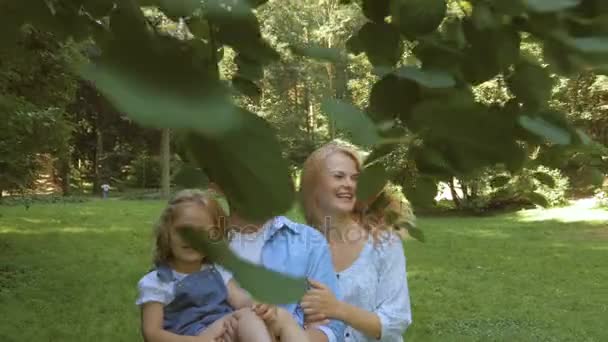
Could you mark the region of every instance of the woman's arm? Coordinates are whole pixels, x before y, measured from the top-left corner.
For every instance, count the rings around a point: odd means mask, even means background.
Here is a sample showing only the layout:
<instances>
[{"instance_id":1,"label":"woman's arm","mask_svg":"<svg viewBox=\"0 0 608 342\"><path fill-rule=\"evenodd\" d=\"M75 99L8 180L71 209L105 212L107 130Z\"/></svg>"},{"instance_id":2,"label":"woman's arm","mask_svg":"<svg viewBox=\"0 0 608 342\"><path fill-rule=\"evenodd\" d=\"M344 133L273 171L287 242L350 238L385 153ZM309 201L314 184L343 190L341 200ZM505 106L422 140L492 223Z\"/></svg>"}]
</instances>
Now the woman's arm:
<instances>
[{"instance_id":1,"label":"woman's arm","mask_svg":"<svg viewBox=\"0 0 608 342\"><path fill-rule=\"evenodd\" d=\"M392 240L384 247L380 262L379 283L381 290L377 293L376 308L374 312L379 316L382 327L382 339L389 341L400 339L412 321L409 291L408 287L406 267L406 260L403 248L403 243L399 237L393 236Z\"/></svg>"},{"instance_id":2,"label":"woman's arm","mask_svg":"<svg viewBox=\"0 0 608 342\"><path fill-rule=\"evenodd\" d=\"M302 301L302 306L306 315L308 316L308 320L317 321L328 319L337 319L368 336L378 339L380 338L382 330L380 319L377 314L357 307L336 299L329 289L324 285L314 281L310 281L312 288L305 296Z\"/></svg>"},{"instance_id":3,"label":"woman's arm","mask_svg":"<svg viewBox=\"0 0 608 342\"><path fill-rule=\"evenodd\" d=\"M397 238L386 246L386 250L381 257L381 263L378 282L380 286L380 290L377 296L376 308L371 312L338 300L325 286L316 282L310 282L313 287L304 298L302 304L305 313L314 321L330 318L341 320L353 328L370 337L389 341L400 337L411 323L411 310L406 275L406 264L401 241Z\"/></svg>"},{"instance_id":4,"label":"woman's arm","mask_svg":"<svg viewBox=\"0 0 608 342\"><path fill-rule=\"evenodd\" d=\"M224 333L223 321L218 321L210 326L199 336L183 336L172 333L163 329L163 304L156 302L149 302L142 305L141 315L142 331L144 341L149 342L213 342Z\"/></svg>"}]
</instances>

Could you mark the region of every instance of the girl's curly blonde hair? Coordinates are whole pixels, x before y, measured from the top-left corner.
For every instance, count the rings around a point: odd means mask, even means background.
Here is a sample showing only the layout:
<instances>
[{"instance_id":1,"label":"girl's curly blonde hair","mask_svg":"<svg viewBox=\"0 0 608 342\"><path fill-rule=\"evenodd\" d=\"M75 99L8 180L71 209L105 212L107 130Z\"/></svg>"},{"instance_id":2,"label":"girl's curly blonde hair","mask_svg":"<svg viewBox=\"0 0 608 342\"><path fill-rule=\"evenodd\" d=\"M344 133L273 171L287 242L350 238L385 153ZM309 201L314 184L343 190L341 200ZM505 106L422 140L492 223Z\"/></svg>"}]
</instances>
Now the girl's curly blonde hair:
<instances>
[{"instance_id":1,"label":"girl's curly blonde hair","mask_svg":"<svg viewBox=\"0 0 608 342\"><path fill-rule=\"evenodd\" d=\"M376 241L404 225L415 226L415 216L409 203L403 196L399 196L390 187L386 186L380 192L371 198L363 199L357 199L353 215L356 221L362 225L373 236ZM326 159L333 154L342 153L352 159L355 163L358 172L362 171L362 163L360 154L355 148L338 142L331 142L314 151L306 160L302 169L300 192L305 218L308 224L318 229L324 225L323 213L318 204L318 198L321 175L325 170Z\"/></svg>"},{"instance_id":2,"label":"girl's curly blonde hair","mask_svg":"<svg viewBox=\"0 0 608 342\"><path fill-rule=\"evenodd\" d=\"M154 227L155 242L155 247L153 255L153 262L155 266L169 262L172 257L170 245L170 229L180 206L186 204L195 204L200 206L202 210L206 210L216 227L220 229L220 234L224 237L224 219L226 215L224 211L212 193L194 189L182 190L175 194L173 198L169 200L167 204Z\"/></svg>"}]
</instances>

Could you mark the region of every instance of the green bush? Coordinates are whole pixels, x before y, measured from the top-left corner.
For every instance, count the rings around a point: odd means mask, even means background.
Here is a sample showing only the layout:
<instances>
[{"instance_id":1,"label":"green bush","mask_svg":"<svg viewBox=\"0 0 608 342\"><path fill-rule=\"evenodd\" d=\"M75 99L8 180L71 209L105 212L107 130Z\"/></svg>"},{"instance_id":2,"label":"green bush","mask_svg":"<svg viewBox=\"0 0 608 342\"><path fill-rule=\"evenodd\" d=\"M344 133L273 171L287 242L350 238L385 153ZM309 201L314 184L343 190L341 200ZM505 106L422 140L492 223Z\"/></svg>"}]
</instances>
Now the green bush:
<instances>
[{"instance_id":1,"label":"green bush","mask_svg":"<svg viewBox=\"0 0 608 342\"><path fill-rule=\"evenodd\" d=\"M524 169L518 174L508 179L505 184L500 184L502 177L509 177L504 175L499 175L493 178L491 183L494 183L495 190L488 195L489 199L486 208L502 208L506 207L521 208L537 205L545 207L553 207L567 204L568 200L567 195L570 184L568 178L564 176L560 170L540 166L533 169Z\"/></svg>"},{"instance_id":2,"label":"green bush","mask_svg":"<svg viewBox=\"0 0 608 342\"><path fill-rule=\"evenodd\" d=\"M608 189L603 189L605 190L597 190L595 194L594 198L596 202L596 206L597 208L608 209Z\"/></svg>"},{"instance_id":3,"label":"green bush","mask_svg":"<svg viewBox=\"0 0 608 342\"><path fill-rule=\"evenodd\" d=\"M56 204L61 203L65 204L70 203L80 203L85 202L90 200L90 197L82 196L63 196L55 194L49 195L35 195L11 196L3 197L0 201L0 205L7 206L22 206L29 207L36 204Z\"/></svg>"}]
</instances>

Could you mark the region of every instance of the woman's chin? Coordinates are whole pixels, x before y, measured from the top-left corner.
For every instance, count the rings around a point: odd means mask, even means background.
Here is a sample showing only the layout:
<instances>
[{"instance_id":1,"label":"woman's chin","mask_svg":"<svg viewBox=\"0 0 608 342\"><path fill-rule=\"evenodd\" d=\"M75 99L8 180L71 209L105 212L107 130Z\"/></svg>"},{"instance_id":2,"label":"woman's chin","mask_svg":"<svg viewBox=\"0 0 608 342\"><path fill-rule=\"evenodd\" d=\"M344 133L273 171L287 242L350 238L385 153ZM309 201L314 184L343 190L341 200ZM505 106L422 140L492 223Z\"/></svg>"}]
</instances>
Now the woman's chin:
<instances>
[{"instance_id":1,"label":"woman's chin","mask_svg":"<svg viewBox=\"0 0 608 342\"><path fill-rule=\"evenodd\" d=\"M349 215L353 213L355 207L354 202L350 203L346 203L342 202L343 203L338 203L334 204L334 206L333 211L336 216L345 216Z\"/></svg>"}]
</instances>

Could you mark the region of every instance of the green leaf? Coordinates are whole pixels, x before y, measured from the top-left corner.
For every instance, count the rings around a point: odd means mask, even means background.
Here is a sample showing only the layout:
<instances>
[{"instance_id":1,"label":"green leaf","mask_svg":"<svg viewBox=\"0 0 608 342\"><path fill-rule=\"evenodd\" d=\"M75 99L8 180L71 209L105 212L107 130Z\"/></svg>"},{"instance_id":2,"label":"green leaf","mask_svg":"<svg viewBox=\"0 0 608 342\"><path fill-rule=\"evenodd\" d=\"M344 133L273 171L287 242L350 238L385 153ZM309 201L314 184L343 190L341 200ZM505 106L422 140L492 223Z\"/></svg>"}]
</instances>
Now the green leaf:
<instances>
[{"instance_id":1,"label":"green leaf","mask_svg":"<svg viewBox=\"0 0 608 342\"><path fill-rule=\"evenodd\" d=\"M210 31L209 22L203 18L198 16L194 16L189 18L185 21L191 33L198 38L207 40L210 39Z\"/></svg>"},{"instance_id":2,"label":"green leaf","mask_svg":"<svg viewBox=\"0 0 608 342\"><path fill-rule=\"evenodd\" d=\"M424 140L425 145L432 146L441 146L441 153L450 165L456 172L467 173L482 167L494 165L500 163L510 164L522 155L522 149L513 138L516 125L514 118L490 112L486 106L476 103L468 92L452 90L449 96L432 98L417 105L412 111L411 120L407 123L408 128Z\"/></svg>"},{"instance_id":3,"label":"green leaf","mask_svg":"<svg viewBox=\"0 0 608 342\"><path fill-rule=\"evenodd\" d=\"M233 87L239 91L239 92L253 100L256 100L260 98L262 92L260 88L252 81L243 77L237 75L233 77L232 82Z\"/></svg>"},{"instance_id":4,"label":"green leaf","mask_svg":"<svg viewBox=\"0 0 608 342\"><path fill-rule=\"evenodd\" d=\"M164 12L167 16L173 20L177 20L183 17L187 17L194 13L197 9L201 8L201 1L197 0L144 0L144 2L158 6L162 12Z\"/></svg>"},{"instance_id":5,"label":"green leaf","mask_svg":"<svg viewBox=\"0 0 608 342\"><path fill-rule=\"evenodd\" d=\"M340 50L335 48L327 48L315 46L303 47L293 46L293 45L289 47L293 53L300 56L307 57L318 60L336 63L344 62L345 58L342 55Z\"/></svg>"},{"instance_id":6,"label":"green leaf","mask_svg":"<svg viewBox=\"0 0 608 342\"><path fill-rule=\"evenodd\" d=\"M569 45L578 50L584 53L608 53L608 37L585 37L583 38L572 38L569 42L568 40Z\"/></svg>"},{"instance_id":7,"label":"green leaf","mask_svg":"<svg viewBox=\"0 0 608 342\"><path fill-rule=\"evenodd\" d=\"M185 164L181 166L178 172L173 175L173 181L178 187L187 189L190 188L204 188L208 186L209 182L207 175L199 168L194 165L189 164Z\"/></svg>"},{"instance_id":8,"label":"green leaf","mask_svg":"<svg viewBox=\"0 0 608 342\"><path fill-rule=\"evenodd\" d=\"M268 0L245 0L252 8L256 8L268 2Z\"/></svg>"},{"instance_id":9,"label":"green leaf","mask_svg":"<svg viewBox=\"0 0 608 342\"><path fill-rule=\"evenodd\" d=\"M554 188L556 185L554 178L550 175L544 172L539 172L532 173L532 176L542 184L551 188Z\"/></svg>"},{"instance_id":10,"label":"green leaf","mask_svg":"<svg viewBox=\"0 0 608 342\"><path fill-rule=\"evenodd\" d=\"M398 27L401 33L409 39L428 34L436 30L443 20L446 15L447 9L447 5L445 0L392 0L390 10L392 16L392 20Z\"/></svg>"},{"instance_id":11,"label":"green leaf","mask_svg":"<svg viewBox=\"0 0 608 342\"><path fill-rule=\"evenodd\" d=\"M359 55L365 51L365 47L359 36L359 32L355 32L348 38L345 44L348 51L349 51L355 55Z\"/></svg>"},{"instance_id":12,"label":"green leaf","mask_svg":"<svg viewBox=\"0 0 608 342\"><path fill-rule=\"evenodd\" d=\"M526 11L526 7L523 2L524 1L518 0L511 1L497 0L490 0L493 9L500 13L512 16L522 15L521 14Z\"/></svg>"},{"instance_id":13,"label":"green leaf","mask_svg":"<svg viewBox=\"0 0 608 342\"><path fill-rule=\"evenodd\" d=\"M403 54L404 47L403 42L396 28L392 25L385 23L378 23L368 22L360 29L357 36L371 64L376 67L392 67L399 61Z\"/></svg>"},{"instance_id":14,"label":"green leaf","mask_svg":"<svg viewBox=\"0 0 608 342\"><path fill-rule=\"evenodd\" d=\"M281 149L274 130L264 119L243 109L239 109L240 119L241 124L219 137L212 137L193 133L186 136L186 144L194 160L208 176L211 181L218 184L230 202L231 210L235 210L239 215L256 222L264 221L270 218L287 212L292 206L295 196L293 181L290 175L288 164L283 158Z\"/></svg>"},{"instance_id":15,"label":"green leaf","mask_svg":"<svg viewBox=\"0 0 608 342\"><path fill-rule=\"evenodd\" d=\"M353 143L364 146L369 146L373 145L379 141L380 137L374 124L360 109L350 104L337 100L329 99L322 102L321 110L328 115L330 119L335 121L338 127L350 133Z\"/></svg>"},{"instance_id":16,"label":"green leaf","mask_svg":"<svg viewBox=\"0 0 608 342\"><path fill-rule=\"evenodd\" d=\"M237 74L242 77L252 81L256 81L262 79L264 75L264 71L263 66L254 60L240 54L237 54L234 60L237 67Z\"/></svg>"},{"instance_id":17,"label":"green leaf","mask_svg":"<svg viewBox=\"0 0 608 342\"><path fill-rule=\"evenodd\" d=\"M162 61L147 63L132 60L127 56L119 56L114 59L101 61L96 65L90 64L80 68L79 72L82 77L94 83L98 90L102 93L119 109L141 125L158 128L188 129L209 135L220 135L239 123L238 113L218 84L211 80L202 78L193 79L193 75L189 76L179 73L192 71L177 59L166 59ZM173 75L165 74L161 71L173 72ZM176 83L181 77L181 85Z\"/></svg>"},{"instance_id":18,"label":"green leaf","mask_svg":"<svg viewBox=\"0 0 608 342\"><path fill-rule=\"evenodd\" d=\"M248 291L255 299L261 302L273 304L282 304L291 302L295 302L301 299L307 289L307 281L303 278L294 278L271 271L265 268L243 260L236 256L230 249L223 236L219 238L211 236L205 232L200 232L192 228L180 229L180 233L187 242L194 248L206 256L211 262L220 264L232 272L235 279L241 287Z\"/></svg>"},{"instance_id":19,"label":"green leaf","mask_svg":"<svg viewBox=\"0 0 608 342\"><path fill-rule=\"evenodd\" d=\"M498 74L506 70L518 61L520 54L520 47L521 39L518 31L510 26L504 26L494 29L479 30L471 20L464 20L463 27L466 38L470 45L465 51L465 56L462 60L462 70L465 76L466 80L476 85L494 78Z\"/></svg>"},{"instance_id":20,"label":"green leaf","mask_svg":"<svg viewBox=\"0 0 608 342\"><path fill-rule=\"evenodd\" d=\"M423 243L427 241L426 240L424 233L421 229L415 227L407 226L407 230L409 235L416 240Z\"/></svg>"},{"instance_id":21,"label":"green leaf","mask_svg":"<svg viewBox=\"0 0 608 342\"><path fill-rule=\"evenodd\" d=\"M481 30L490 29L495 29L499 22L498 18L493 14L492 10L488 4L481 2L474 4L472 18L474 24L477 28Z\"/></svg>"},{"instance_id":22,"label":"green leaf","mask_svg":"<svg viewBox=\"0 0 608 342\"><path fill-rule=\"evenodd\" d=\"M555 12L570 8L579 5L580 0L526 0L527 5L532 11L539 12Z\"/></svg>"},{"instance_id":23,"label":"green leaf","mask_svg":"<svg viewBox=\"0 0 608 342\"><path fill-rule=\"evenodd\" d=\"M237 2L236 6L229 9L222 5L223 1L215 0L208 5L208 11L207 15L208 19L217 30L217 39L222 43L231 47L238 52L250 59L264 65L280 60L280 56L277 51L268 44L262 37L260 29L260 24L256 16L249 6L245 5L241 2Z\"/></svg>"},{"instance_id":24,"label":"green leaf","mask_svg":"<svg viewBox=\"0 0 608 342\"><path fill-rule=\"evenodd\" d=\"M493 188L499 188L505 186L509 182L511 178L503 175L504 176L497 176L491 179L490 182L490 186Z\"/></svg>"},{"instance_id":25,"label":"green leaf","mask_svg":"<svg viewBox=\"0 0 608 342\"><path fill-rule=\"evenodd\" d=\"M606 175L596 167L585 167L581 173L581 177L584 179L585 183L593 187L598 188L602 186L606 178Z\"/></svg>"},{"instance_id":26,"label":"green leaf","mask_svg":"<svg viewBox=\"0 0 608 342\"><path fill-rule=\"evenodd\" d=\"M560 145L569 145L571 142L571 136L569 132L563 128L540 117L519 116L518 123L527 130L543 138L552 143Z\"/></svg>"},{"instance_id":27,"label":"green leaf","mask_svg":"<svg viewBox=\"0 0 608 342\"><path fill-rule=\"evenodd\" d=\"M376 161L377 161L385 157L394 151L399 146L396 144L383 144L377 146L373 149L371 153L370 152L366 158L365 157L364 165L370 165Z\"/></svg>"},{"instance_id":28,"label":"green leaf","mask_svg":"<svg viewBox=\"0 0 608 342\"><path fill-rule=\"evenodd\" d=\"M411 201L413 205L421 207L428 207L432 206L435 202L435 197L438 191L436 181L429 177L419 177L413 185L409 185L409 184L404 187L404 193L406 197Z\"/></svg>"},{"instance_id":29,"label":"green leaf","mask_svg":"<svg viewBox=\"0 0 608 342\"><path fill-rule=\"evenodd\" d=\"M449 88L455 86L456 83L453 77L449 74L441 71L425 70L412 66L405 66L398 69L395 73L398 77L408 79L428 88Z\"/></svg>"},{"instance_id":30,"label":"green leaf","mask_svg":"<svg viewBox=\"0 0 608 342\"><path fill-rule=\"evenodd\" d=\"M393 74L389 74L378 81L372 87L370 95L368 112L370 117L373 121L378 123L384 121L391 120L401 116L404 120L409 117L410 112L416 103L420 101L421 93L420 88L416 83L406 79L400 79Z\"/></svg>"},{"instance_id":31,"label":"green leaf","mask_svg":"<svg viewBox=\"0 0 608 342\"><path fill-rule=\"evenodd\" d=\"M386 167L382 162L376 162L365 166L357 182L357 198L362 201L366 201L378 195L386 185L389 177Z\"/></svg>"},{"instance_id":32,"label":"green leaf","mask_svg":"<svg viewBox=\"0 0 608 342\"><path fill-rule=\"evenodd\" d=\"M514 95L523 103L533 108L538 108L545 105L551 97L553 86L553 82L547 70L539 65L528 61L522 61L516 65L514 73L506 80L509 88Z\"/></svg>"},{"instance_id":33,"label":"green leaf","mask_svg":"<svg viewBox=\"0 0 608 342\"><path fill-rule=\"evenodd\" d=\"M541 194L535 192L531 192L526 194L526 197L533 203L544 208L546 208L550 206L548 200Z\"/></svg>"},{"instance_id":34,"label":"green leaf","mask_svg":"<svg viewBox=\"0 0 608 342\"><path fill-rule=\"evenodd\" d=\"M418 44L412 51L415 55L422 63L423 68L431 70L443 70L456 73L456 72L460 72L460 65L464 56L459 50L463 48L458 46L458 44L464 44L466 40L463 34L462 37L462 41L458 41L459 38L455 37L449 38L457 40L453 42L446 42L442 40L431 39L421 40ZM454 32L457 36L459 34Z\"/></svg>"},{"instance_id":35,"label":"green leaf","mask_svg":"<svg viewBox=\"0 0 608 342\"><path fill-rule=\"evenodd\" d=\"M389 4L391 0L362 0L362 9L365 16L370 20L376 22L384 22L385 18L390 14L389 8Z\"/></svg>"},{"instance_id":36,"label":"green leaf","mask_svg":"<svg viewBox=\"0 0 608 342\"><path fill-rule=\"evenodd\" d=\"M463 49L466 45L466 39L462 25L462 20L457 18L447 18L442 26L442 35L448 44L452 45L459 50Z\"/></svg>"},{"instance_id":37,"label":"green leaf","mask_svg":"<svg viewBox=\"0 0 608 342\"><path fill-rule=\"evenodd\" d=\"M583 145L590 145L593 141L585 132L579 129L577 129L576 132L579 138L579 139Z\"/></svg>"},{"instance_id":38,"label":"green leaf","mask_svg":"<svg viewBox=\"0 0 608 342\"><path fill-rule=\"evenodd\" d=\"M416 163L416 167L421 174L436 177L440 179L454 176L458 173L444 156L440 150L434 147L424 145L422 146L414 146L410 148L410 153Z\"/></svg>"},{"instance_id":39,"label":"green leaf","mask_svg":"<svg viewBox=\"0 0 608 342\"><path fill-rule=\"evenodd\" d=\"M114 5L113 1L101 0L84 0L83 5L84 9L93 17L98 18L106 16L112 9Z\"/></svg>"}]
</instances>

